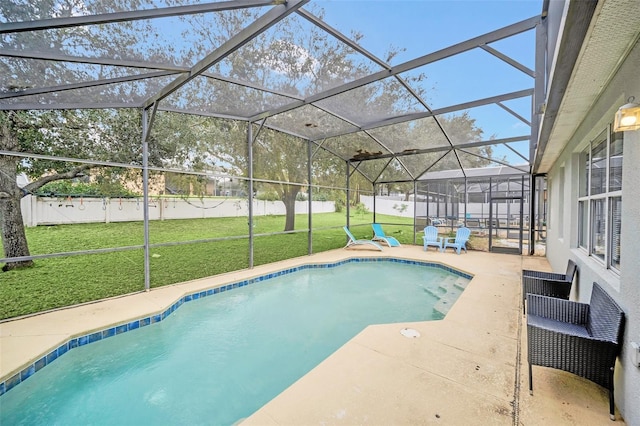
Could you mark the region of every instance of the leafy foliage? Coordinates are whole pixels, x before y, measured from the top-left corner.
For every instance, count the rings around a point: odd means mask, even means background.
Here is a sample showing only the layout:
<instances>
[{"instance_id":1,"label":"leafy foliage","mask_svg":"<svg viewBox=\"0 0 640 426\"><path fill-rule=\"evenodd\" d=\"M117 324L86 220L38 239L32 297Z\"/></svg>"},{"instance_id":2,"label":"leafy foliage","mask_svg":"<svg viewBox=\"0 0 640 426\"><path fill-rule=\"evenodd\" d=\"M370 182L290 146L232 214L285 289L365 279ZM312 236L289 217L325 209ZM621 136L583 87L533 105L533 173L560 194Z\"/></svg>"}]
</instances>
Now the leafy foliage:
<instances>
[{"instance_id":1,"label":"leafy foliage","mask_svg":"<svg viewBox=\"0 0 640 426\"><path fill-rule=\"evenodd\" d=\"M221 116L256 117L271 108L305 98L380 70L380 65L356 52L351 47L294 13L218 61L213 61L205 73L161 100L160 107L148 138L149 164L156 169L172 169L162 174L173 193L205 195L211 176L249 177L250 166L258 181L253 186L257 194L276 194L287 208L284 231L295 230L294 204L302 189L311 184L329 188L344 188L349 178L351 200L343 189L322 189L326 197L335 201L338 207L358 204L360 194L374 192L374 182L391 182L408 196L412 181L430 171L461 167L458 151L427 152L415 157L405 156L390 162L388 158L348 162L363 153L398 154L406 148L407 141L418 141L415 148L451 147L451 143L481 141L482 131L468 115L441 117L449 138L445 141L441 130L431 118L319 140L338 126L356 127L352 123L367 124L424 107L404 85L423 82L428 76L416 72L404 76L405 83L392 76L295 110L285 111L249 127L246 121L181 114L173 111L215 112ZM54 181L92 176L103 195L122 195L117 183L141 179L128 166L142 165L142 114L139 109L103 109L0 112L0 150L26 153L27 157L0 157L0 194L9 194L13 199L0 207L15 214L0 214L1 220L13 222L3 228L3 241L8 240L6 228L21 233L19 191L15 183L15 173L24 172L33 180L23 192L36 193ZM111 58L161 64L188 68L237 35L264 13L263 8L244 8L222 12L172 17L162 23L189 23L181 27L179 44L157 28L159 20L145 19L49 30L45 33L27 31L11 33L2 39L2 47L22 51L46 51L61 57L81 57L90 52L98 58ZM149 71L137 68L82 63L78 61L46 61L46 73L40 61L21 58L0 61L0 68L7 79L3 91L128 77ZM18 0L0 3L0 15L16 22L157 7L153 0L108 0L92 2L40 0L29 2ZM94 104L130 105L131 100L146 101L176 77L172 75L138 80L133 84L103 84L47 94L42 101L58 104L80 97ZM485 165L492 154L490 148L470 148L466 166ZM4 245L8 256L28 255L25 237L21 242ZM252 165L249 161L247 130L253 134ZM425 99L424 84L417 84L414 93ZM388 61L401 51L391 46L386 56ZM250 84L222 83L217 76ZM323 11L310 4L310 9L322 19ZM357 43L364 36L356 31L350 37ZM181 0L166 0L167 6L184 4ZM241 192L249 192L245 180L241 180ZM271 88L270 92L254 89L249 85ZM57 161L55 157L78 159L83 161ZM105 162L117 163L118 167L104 167ZM285 127L291 134L274 130ZM325 108L337 114L325 114Z\"/></svg>"},{"instance_id":2,"label":"leafy foliage","mask_svg":"<svg viewBox=\"0 0 640 426\"><path fill-rule=\"evenodd\" d=\"M125 188L120 182L98 183L73 182L66 180L61 181L51 182L45 185L38 190L37 195L44 196L59 196L112 197L134 197L142 195Z\"/></svg>"}]
</instances>

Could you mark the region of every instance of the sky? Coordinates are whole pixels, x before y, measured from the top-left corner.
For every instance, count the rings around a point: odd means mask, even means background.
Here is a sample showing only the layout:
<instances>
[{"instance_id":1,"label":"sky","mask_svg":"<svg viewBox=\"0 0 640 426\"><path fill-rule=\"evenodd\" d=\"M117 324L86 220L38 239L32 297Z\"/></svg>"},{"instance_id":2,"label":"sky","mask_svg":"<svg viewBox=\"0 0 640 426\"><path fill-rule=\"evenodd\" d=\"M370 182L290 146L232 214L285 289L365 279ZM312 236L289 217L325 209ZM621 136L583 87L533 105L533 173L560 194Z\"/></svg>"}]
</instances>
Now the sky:
<instances>
[{"instance_id":1,"label":"sky","mask_svg":"<svg viewBox=\"0 0 640 426\"><path fill-rule=\"evenodd\" d=\"M325 21L348 35L352 28L365 34L360 44L382 58L389 45L406 48L406 52L398 56L394 63L400 63L525 19L541 14L542 8L542 0L356 0L314 0L312 4L322 7L326 12Z\"/></svg>"},{"instance_id":2,"label":"sky","mask_svg":"<svg viewBox=\"0 0 640 426\"><path fill-rule=\"evenodd\" d=\"M541 14L543 0L320 0L314 0L307 8L312 11L316 6L324 9L326 22L349 37L353 29L363 34L360 45L381 59L385 60L390 47L403 49L389 64L396 65ZM483 51L475 51L453 57L416 70L427 74L428 102L432 108L444 107L495 95L533 87L532 79L504 62ZM485 137L511 137L529 133L529 126L497 106L479 108L473 111L478 123L485 131ZM534 70L534 57L535 31L531 31L490 45L498 50ZM507 106L526 118L530 119L531 99L524 99L505 102ZM521 159L514 158L506 149L503 154L510 156L510 161L521 163ZM518 150L524 153L529 143L521 143Z\"/></svg>"}]
</instances>

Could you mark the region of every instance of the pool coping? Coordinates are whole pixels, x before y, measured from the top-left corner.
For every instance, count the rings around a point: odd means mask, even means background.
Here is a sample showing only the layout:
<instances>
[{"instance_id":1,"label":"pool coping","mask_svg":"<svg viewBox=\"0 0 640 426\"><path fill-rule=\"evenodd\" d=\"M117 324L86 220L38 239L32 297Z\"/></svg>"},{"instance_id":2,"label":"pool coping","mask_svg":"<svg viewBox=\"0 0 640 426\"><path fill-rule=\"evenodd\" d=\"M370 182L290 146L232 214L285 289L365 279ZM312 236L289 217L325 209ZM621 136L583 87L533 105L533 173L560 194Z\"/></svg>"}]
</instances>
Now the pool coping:
<instances>
[{"instance_id":1,"label":"pool coping","mask_svg":"<svg viewBox=\"0 0 640 426\"><path fill-rule=\"evenodd\" d=\"M310 269L325 269L338 267L350 263L364 263L385 262L409 264L441 269L472 281L473 275L461 270L440 262L411 259L398 256L385 255L373 257L364 256L350 257L341 260L317 262L303 262L310 257L296 258L304 261L299 265L260 274L248 278L221 283L206 289L187 292L165 308L133 319L122 320L98 329L90 329L78 334L73 335L57 345L45 351L9 372L0 377L0 396L5 394L72 349L103 340L118 335L145 327L162 321L168 317L185 303L247 286L253 284L264 282L274 278ZM54 310L49 312L29 317L42 316L58 311ZM202 280L194 280L190 282L197 282ZM71 307L63 310L75 309ZM152 290L159 290L163 288L157 288ZM2 324L10 324L10 321Z\"/></svg>"}]
</instances>

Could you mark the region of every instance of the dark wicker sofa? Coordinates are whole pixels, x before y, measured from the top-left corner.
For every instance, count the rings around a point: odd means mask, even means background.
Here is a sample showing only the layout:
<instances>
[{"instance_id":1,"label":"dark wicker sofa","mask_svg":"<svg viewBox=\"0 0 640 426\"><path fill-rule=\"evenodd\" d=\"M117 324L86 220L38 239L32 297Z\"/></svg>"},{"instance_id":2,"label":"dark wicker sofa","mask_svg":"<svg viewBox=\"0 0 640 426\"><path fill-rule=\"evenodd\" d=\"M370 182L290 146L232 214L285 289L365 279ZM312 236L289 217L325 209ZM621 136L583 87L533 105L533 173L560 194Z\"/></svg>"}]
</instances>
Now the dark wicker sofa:
<instances>
[{"instance_id":1,"label":"dark wicker sofa","mask_svg":"<svg viewBox=\"0 0 640 426\"><path fill-rule=\"evenodd\" d=\"M525 306L525 302L527 294L536 294L559 298L567 300L569 299L572 283L577 271L577 267L574 261L569 258L567 266L566 273L564 274L522 269L522 281L523 313L526 313Z\"/></svg>"},{"instance_id":2,"label":"dark wicker sofa","mask_svg":"<svg viewBox=\"0 0 640 426\"><path fill-rule=\"evenodd\" d=\"M625 318L623 310L619 306L598 284L594 282L590 302L586 304L545 296L529 294L527 298L528 310L527 321L529 376L529 389L533 395L532 372L532 364L563 370L581 376L606 388L609 392L611 420L615 420L614 413L614 371L616 359L620 351Z\"/></svg>"}]
</instances>

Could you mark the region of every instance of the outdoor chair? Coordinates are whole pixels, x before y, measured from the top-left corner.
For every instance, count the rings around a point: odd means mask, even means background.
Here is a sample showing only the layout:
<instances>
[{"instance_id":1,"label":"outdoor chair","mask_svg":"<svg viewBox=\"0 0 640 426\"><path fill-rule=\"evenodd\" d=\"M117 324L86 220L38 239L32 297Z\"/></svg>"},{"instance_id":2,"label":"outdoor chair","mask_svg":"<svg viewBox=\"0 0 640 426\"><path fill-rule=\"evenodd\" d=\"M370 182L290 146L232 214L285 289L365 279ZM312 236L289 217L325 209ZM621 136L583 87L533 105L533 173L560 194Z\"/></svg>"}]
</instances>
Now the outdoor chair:
<instances>
[{"instance_id":1,"label":"outdoor chair","mask_svg":"<svg viewBox=\"0 0 640 426\"><path fill-rule=\"evenodd\" d=\"M347 248L358 245L368 245L372 246L381 251L383 250L382 246L372 240L360 239L355 238L346 225L343 228L349 239L345 248Z\"/></svg>"},{"instance_id":2,"label":"outdoor chair","mask_svg":"<svg viewBox=\"0 0 640 426\"><path fill-rule=\"evenodd\" d=\"M400 242L396 238L389 236L387 236L383 230L381 225L373 222L372 226L374 233L373 241L384 242L387 246L392 247L396 247L401 246Z\"/></svg>"},{"instance_id":3,"label":"outdoor chair","mask_svg":"<svg viewBox=\"0 0 640 426\"><path fill-rule=\"evenodd\" d=\"M438 237L438 229L434 226L428 226L424 228L424 232L423 241L424 251L427 251L428 246L432 246L437 247L438 251L443 251L443 242L442 237Z\"/></svg>"},{"instance_id":4,"label":"outdoor chair","mask_svg":"<svg viewBox=\"0 0 640 426\"><path fill-rule=\"evenodd\" d=\"M614 371L616 360L620 350L624 326L624 313L618 304L594 281L590 302L587 304L539 295L527 294L528 307L527 324L529 374L529 390L533 396L532 365L549 367L573 373L604 387L609 391L610 409L610 417L614 421Z\"/></svg>"},{"instance_id":5,"label":"outdoor chair","mask_svg":"<svg viewBox=\"0 0 640 426\"><path fill-rule=\"evenodd\" d=\"M522 280L523 314L526 313L525 302L527 294L536 294L559 298L567 300L569 299L572 283L577 271L577 267L574 261L569 258L565 274L522 269Z\"/></svg>"},{"instance_id":6,"label":"outdoor chair","mask_svg":"<svg viewBox=\"0 0 640 426\"><path fill-rule=\"evenodd\" d=\"M457 229L455 238L451 238L449 237L444 239L442 251L446 251L446 248L450 247L455 249L457 254L461 254L461 249L464 249L465 253L467 253L466 244L469 239L470 235L470 230L465 227L461 227Z\"/></svg>"}]
</instances>

